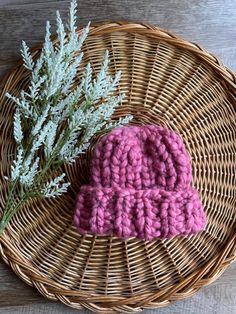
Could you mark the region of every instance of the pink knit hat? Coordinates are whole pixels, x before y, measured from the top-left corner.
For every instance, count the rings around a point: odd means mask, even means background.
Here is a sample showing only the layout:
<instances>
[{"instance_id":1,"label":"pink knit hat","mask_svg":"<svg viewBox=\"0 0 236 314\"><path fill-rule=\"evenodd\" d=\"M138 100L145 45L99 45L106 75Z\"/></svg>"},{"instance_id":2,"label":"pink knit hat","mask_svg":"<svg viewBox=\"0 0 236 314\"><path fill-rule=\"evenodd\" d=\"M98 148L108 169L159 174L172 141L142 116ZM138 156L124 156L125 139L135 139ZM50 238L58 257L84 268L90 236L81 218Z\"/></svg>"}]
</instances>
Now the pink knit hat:
<instances>
[{"instance_id":1,"label":"pink knit hat","mask_svg":"<svg viewBox=\"0 0 236 314\"><path fill-rule=\"evenodd\" d=\"M91 180L89 185L82 186L78 195L74 218L74 222L80 234L112 235L122 238L135 237L140 239L149 240L156 238L168 238L178 235L188 235L203 230L206 224L206 217L197 191L190 186L192 180L190 158L179 135L168 129L154 125L122 127L115 129L101 139L96 146L94 152L91 164Z\"/></svg>"}]
</instances>

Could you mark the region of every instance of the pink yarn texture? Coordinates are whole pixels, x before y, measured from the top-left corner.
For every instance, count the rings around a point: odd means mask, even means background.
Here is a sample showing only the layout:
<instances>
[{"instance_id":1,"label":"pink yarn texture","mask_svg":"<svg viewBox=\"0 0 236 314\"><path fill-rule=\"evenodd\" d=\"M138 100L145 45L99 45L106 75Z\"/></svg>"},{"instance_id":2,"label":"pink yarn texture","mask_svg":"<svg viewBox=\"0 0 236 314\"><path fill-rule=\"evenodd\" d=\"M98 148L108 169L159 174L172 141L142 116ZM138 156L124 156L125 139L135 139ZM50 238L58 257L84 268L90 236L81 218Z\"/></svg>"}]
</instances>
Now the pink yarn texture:
<instances>
[{"instance_id":1,"label":"pink yarn texture","mask_svg":"<svg viewBox=\"0 0 236 314\"><path fill-rule=\"evenodd\" d=\"M197 191L191 186L192 176L190 159L181 137L171 130L160 126L151 125L133 126L116 128L102 138L95 147L91 163L91 177L90 184L82 186L77 198L74 220L75 225L81 234L110 235L125 239L130 237L134 237L145 240L151 240L157 238L168 238L178 235L187 235L196 233L204 229L206 222L206 217Z\"/></svg>"}]
</instances>

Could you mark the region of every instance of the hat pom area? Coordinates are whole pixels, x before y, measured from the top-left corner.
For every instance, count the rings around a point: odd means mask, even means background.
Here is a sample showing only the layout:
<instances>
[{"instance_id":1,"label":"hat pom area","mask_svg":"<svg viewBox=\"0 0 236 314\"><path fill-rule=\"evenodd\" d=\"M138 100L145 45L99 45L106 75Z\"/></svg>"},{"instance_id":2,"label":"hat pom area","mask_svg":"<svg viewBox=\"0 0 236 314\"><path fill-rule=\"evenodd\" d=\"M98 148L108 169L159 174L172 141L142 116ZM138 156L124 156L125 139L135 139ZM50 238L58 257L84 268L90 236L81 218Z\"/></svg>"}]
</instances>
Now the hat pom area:
<instances>
[{"instance_id":1,"label":"hat pom area","mask_svg":"<svg viewBox=\"0 0 236 314\"><path fill-rule=\"evenodd\" d=\"M144 240L152 240L156 238L169 238L179 235L189 235L202 231L206 225L207 220L197 190L191 186L192 180L191 162L181 137L171 130L157 125L146 125L144 126L131 126L116 128L100 140L94 149L91 164L91 176L90 184L82 186L77 197L74 218L74 223L80 234L89 234L116 236L123 239L134 237Z\"/></svg>"}]
</instances>

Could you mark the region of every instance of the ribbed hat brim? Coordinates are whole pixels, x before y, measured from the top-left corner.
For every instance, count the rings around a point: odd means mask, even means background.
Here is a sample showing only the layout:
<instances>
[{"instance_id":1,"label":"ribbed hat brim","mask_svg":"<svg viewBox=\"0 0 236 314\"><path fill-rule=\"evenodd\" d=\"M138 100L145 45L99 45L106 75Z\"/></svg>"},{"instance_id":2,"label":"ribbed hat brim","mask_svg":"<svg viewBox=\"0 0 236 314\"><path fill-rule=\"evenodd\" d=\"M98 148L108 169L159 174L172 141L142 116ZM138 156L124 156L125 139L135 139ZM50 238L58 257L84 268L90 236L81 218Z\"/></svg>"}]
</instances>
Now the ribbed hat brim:
<instances>
[{"instance_id":1,"label":"ribbed hat brim","mask_svg":"<svg viewBox=\"0 0 236 314\"><path fill-rule=\"evenodd\" d=\"M86 185L81 188L77 198L74 222L76 227L81 234L110 235L125 239L131 237L135 237L144 240L152 240L156 238L170 238L179 235L188 235L197 233L203 230L206 224L206 217L197 191L191 187L183 191L167 191L156 188L152 189L140 190L130 189L97 187Z\"/></svg>"}]
</instances>

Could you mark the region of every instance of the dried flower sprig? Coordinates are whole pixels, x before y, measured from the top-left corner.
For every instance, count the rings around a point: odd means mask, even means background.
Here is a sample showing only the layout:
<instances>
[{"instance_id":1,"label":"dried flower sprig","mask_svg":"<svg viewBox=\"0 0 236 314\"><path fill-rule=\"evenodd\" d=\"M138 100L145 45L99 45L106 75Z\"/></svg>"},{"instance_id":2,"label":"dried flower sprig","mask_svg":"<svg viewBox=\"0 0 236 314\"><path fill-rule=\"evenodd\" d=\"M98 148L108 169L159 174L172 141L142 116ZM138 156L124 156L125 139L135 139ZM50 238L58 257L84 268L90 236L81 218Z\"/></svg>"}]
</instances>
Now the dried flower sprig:
<instances>
[{"instance_id":1,"label":"dried flower sprig","mask_svg":"<svg viewBox=\"0 0 236 314\"><path fill-rule=\"evenodd\" d=\"M14 102L16 106L13 122L13 135L17 146L16 157L11 167L11 173L9 177L5 177L9 185L9 195L0 224L0 234L4 229L6 225L15 213L29 198L36 197L54 198L66 192L70 184L64 181L66 174L62 173L55 177L55 171L64 163L73 163L77 156L85 152L89 145L92 137L99 132L127 123L131 120L133 116L128 116L113 122L109 121L111 116L125 95L113 96L121 76L120 72L115 73L114 78L108 74L109 58L108 52L106 50L100 71L93 80L92 64L88 63L78 86L74 87L78 69L80 67L83 56L81 49L89 30L89 25L83 29L79 37L77 36L76 20L77 2L73 0L70 7L68 23L65 27L58 11L57 15L57 31L58 41L54 46L51 40L50 23L47 21L45 40L41 53L38 59L34 61L24 40L21 51L24 65L31 73L31 79L27 90L22 90L18 98L8 93L5 95ZM16 198L16 188L18 192Z\"/></svg>"}]
</instances>

